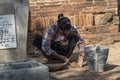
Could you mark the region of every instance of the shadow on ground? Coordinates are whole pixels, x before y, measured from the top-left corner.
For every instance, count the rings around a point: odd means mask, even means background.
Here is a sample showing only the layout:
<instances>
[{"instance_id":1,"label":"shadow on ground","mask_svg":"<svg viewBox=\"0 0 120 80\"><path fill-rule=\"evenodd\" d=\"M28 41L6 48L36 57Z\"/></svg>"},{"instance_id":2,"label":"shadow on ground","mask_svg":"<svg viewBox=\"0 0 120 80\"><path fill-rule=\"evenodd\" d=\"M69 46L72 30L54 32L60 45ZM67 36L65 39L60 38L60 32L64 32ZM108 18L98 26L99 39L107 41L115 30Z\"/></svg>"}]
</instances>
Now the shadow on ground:
<instances>
[{"instance_id":1,"label":"shadow on ground","mask_svg":"<svg viewBox=\"0 0 120 80\"><path fill-rule=\"evenodd\" d=\"M120 67L118 65L108 64L107 64L105 68L105 72L100 73L94 72L94 73L89 71L89 69L87 65L85 66L81 69L75 68L77 69L74 68L66 69L54 72L50 72L50 76L51 80L110 80L110 78L109 77L114 74L119 74L120 72L120 71L111 71L117 67ZM120 77L119 77L114 80L120 80Z\"/></svg>"},{"instance_id":2,"label":"shadow on ground","mask_svg":"<svg viewBox=\"0 0 120 80\"><path fill-rule=\"evenodd\" d=\"M106 63L105 70L105 71L109 71L119 66L119 65L107 64Z\"/></svg>"}]
</instances>

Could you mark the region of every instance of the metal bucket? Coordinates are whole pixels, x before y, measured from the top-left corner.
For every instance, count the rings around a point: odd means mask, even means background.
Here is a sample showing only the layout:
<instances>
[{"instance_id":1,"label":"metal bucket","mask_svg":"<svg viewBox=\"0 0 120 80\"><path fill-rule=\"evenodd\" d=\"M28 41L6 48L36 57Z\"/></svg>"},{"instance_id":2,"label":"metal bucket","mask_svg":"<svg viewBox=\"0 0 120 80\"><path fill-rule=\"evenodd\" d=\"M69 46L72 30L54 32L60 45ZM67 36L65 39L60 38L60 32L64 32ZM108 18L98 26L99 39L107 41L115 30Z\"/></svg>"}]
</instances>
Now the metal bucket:
<instances>
[{"instance_id":1,"label":"metal bucket","mask_svg":"<svg viewBox=\"0 0 120 80\"><path fill-rule=\"evenodd\" d=\"M104 68L105 70L105 65L108 57L109 49L109 48L102 46L88 46L90 47L86 47L85 50L85 57L88 63L88 65L91 73L92 72L104 72L105 71Z\"/></svg>"}]
</instances>

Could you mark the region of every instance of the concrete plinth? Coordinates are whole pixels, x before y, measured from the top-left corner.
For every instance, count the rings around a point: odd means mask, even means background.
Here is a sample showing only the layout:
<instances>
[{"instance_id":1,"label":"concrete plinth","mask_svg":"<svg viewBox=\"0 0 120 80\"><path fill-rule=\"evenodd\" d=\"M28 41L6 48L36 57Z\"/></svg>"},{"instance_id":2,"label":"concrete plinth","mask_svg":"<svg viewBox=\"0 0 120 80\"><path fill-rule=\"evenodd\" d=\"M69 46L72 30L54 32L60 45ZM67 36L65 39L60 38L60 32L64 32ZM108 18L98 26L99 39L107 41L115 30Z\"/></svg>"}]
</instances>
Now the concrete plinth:
<instances>
[{"instance_id":1,"label":"concrete plinth","mask_svg":"<svg viewBox=\"0 0 120 80\"><path fill-rule=\"evenodd\" d=\"M44 65L33 60L25 60L27 61L18 62L6 63L0 64L0 80L49 80L49 74L48 67Z\"/></svg>"}]
</instances>

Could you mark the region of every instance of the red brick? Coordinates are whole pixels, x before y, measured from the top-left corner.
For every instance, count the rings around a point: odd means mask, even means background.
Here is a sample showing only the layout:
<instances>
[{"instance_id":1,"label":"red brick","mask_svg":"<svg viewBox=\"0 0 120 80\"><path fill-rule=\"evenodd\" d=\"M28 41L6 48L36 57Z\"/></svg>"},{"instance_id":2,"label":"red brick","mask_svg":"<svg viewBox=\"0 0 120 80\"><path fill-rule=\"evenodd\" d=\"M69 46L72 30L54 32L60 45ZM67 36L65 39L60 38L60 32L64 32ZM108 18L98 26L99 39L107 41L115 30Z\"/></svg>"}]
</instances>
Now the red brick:
<instances>
[{"instance_id":1,"label":"red brick","mask_svg":"<svg viewBox=\"0 0 120 80\"><path fill-rule=\"evenodd\" d=\"M87 26L89 26L93 25L93 14L87 14L86 17Z\"/></svg>"},{"instance_id":2,"label":"red brick","mask_svg":"<svg viewBox=\"0 0 120 80\"><path fill-rule=\"evenodd\" d=\"M85 13L96 13L97 11L98 10L93 10L93 8L91 7L85 7L87 8L82 8L84 9L80 12Z\"/></svg>"},{"instance_id":3,"label":"red brick","mask_svg":"<svg viewBox=\"0 0 120 80\"><path fill-rule=\"evenodd\" d=\"M94 4L94 6L101 6L99 7L107 6L107 2L101 1L95 1Z\"/></svg>"},{"instance_id":4,"label":"red brick","mask_svg":"<svg viewBox=\"0 0 120 80\"><path fill-rule=\"evenodd\" d=\"M109 3L108 6L108 8L117 8L118 6L118 4L116 3Z\"/></svg>"},{"instance_id":5,"label":"red brick","mask_svg":"<svg viewBox=\"0 0 120 80\"><path fill-rule=\"evenodd\" d=\"M36 1L41 1L45 2L45 0L38 0Z\"/></svg>"},{"instance_id":6,"label":"red brick","mask_svg":"<svg viewBox=\"0 0 120 80\"><path fill-rule=\"evenodd\" d=\"M94 1L92 0L86 0L86 2L90 1Z\"/></svg>"},{"instance_id":7,"label":"red brick","mask_svg":"<svg viewBox=\"0 0 120 80\"><path fill-rule=\"evenodd\" d=\"M95 1L99 1L104 2L106 0L93 0Z\"/></svg>"},{"instance_id":8,"label":"red brick","mask_svg":"<svg viewBox=\"0 0 120 80\"><path fill-rule=\"evenodd\" d=\"M79 20L80 26L86 26L87 24L86 19L86 15L82 14L79 14Z\"/></svg>"},{"instance_id":9,"label":"red brick","mask_svg":"<svg viewBox=\"0 0 120 80\"><path fill-rule=\"evenodd\" d=\"M109 28L111 33L118 33L119 29L119 25L114 25Z\"/></svg>"},{"instance_id":10,"label":"red brick","mask_svg":"<svg viewBox=\"0 0 120 80\"><path fill-rule=\"evenodd\" d=\"M92 7L93 11L100 12L104 12L106 8L104 7L96 6L98 7Z\"/></svg>"},{"instance_id":11,"label":"red brick","mask_svg":"<svg viewBox=\"0 0 120 80\"><path fill-rule=\"evenodd\" d=\"M33 13L35 11L39 11L40 9L40 7L38 6L30 6L30 9Z\"/></svg>"},{"instance_id":12,"label":"red brick","mask_svg":"<svg viewBox=\"0 0 120 80\"><path fill-rule=\"evenodd\" d=\"M70 0L70 2L80 2L78 3L86 2L86 0Z\"/></svg>"},{"instance_id":13,"label":"red brick","mask_svg":"<svg viewBox=\"0 0 120 80\"><path fill-rule=\"evenodd\" d=\"M110 3L114 2L117 2L119 0L104 0L107 2L112 2Z\"/></svg>"},{"instance_id":14,"label":"red brick","mask_svg":"<svg viewBox=\"0 0 120 80\"><path fill-rule=\"evenodd\" d=\"M64 11L64 9L67 10L75 8L73 7L69 4L63 4L65 5L61 5L61 7Z\"/></svg>"},{"instance_id":15,"label":"red brick","mask_svg":"<svg viewBox=\"0 0 120 80\"><path fill-rule=\"evenodd\" d=\"M61 9L61 5L40 5L40 11L44 12L48 12L49 10L49 12L54 11L59 11Z\"/></svg>"},{"instance_id":16,"label":"red brick","mask_svg":"<svg viewBox=\"0 0 120 80\"><path fill-rule=\"evenodd\" d=\"M37 2L37 0L29 0L29 2Z\"/></svg>"},{"instance_id":17,"label":"red brick","mask_svg":"<svg viewBox=\"0 0 120 80\"><path fill-rule=\"evenodd\" d=\"M36 6L36 2L33 2L28 4L30 4L30 6Z\"/></svg>"}]
</instances>

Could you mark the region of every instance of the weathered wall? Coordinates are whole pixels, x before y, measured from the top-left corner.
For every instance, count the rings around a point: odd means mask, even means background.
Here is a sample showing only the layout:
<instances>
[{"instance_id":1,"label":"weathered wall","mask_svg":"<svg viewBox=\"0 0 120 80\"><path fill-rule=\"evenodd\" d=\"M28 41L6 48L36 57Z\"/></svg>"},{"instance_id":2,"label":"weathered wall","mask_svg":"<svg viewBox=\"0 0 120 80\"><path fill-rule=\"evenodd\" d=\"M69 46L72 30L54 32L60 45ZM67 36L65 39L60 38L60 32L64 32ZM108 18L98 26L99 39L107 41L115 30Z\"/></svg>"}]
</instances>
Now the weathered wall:
<instances>
[{"instance_id":1,"label":"weathered wall","mask_svg":"<svg viewBox=\"0 0 120 80\"><path fill-rule=\"evenodd\" d=\"M102 41L109 40L110 40L110 43L115 42L110 39L115 37L116 40L116 37L118 42L119 32L118 34L119 26L119 19L118 12L119 0L29 0L30 6L30 22L29 31L35 31L38 29L42 31L48 27L48 25L57 20L57 16L59 13L63 13L63 14L71 19L72 23L76 25L78 30L80 31L83 38L85 39L87 45L88 44L92 43L96 44Z\"/></svg>"}]
</instances>

